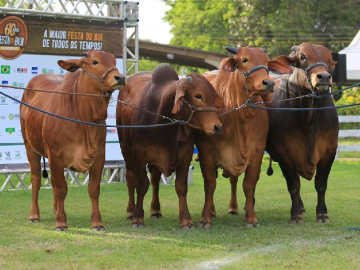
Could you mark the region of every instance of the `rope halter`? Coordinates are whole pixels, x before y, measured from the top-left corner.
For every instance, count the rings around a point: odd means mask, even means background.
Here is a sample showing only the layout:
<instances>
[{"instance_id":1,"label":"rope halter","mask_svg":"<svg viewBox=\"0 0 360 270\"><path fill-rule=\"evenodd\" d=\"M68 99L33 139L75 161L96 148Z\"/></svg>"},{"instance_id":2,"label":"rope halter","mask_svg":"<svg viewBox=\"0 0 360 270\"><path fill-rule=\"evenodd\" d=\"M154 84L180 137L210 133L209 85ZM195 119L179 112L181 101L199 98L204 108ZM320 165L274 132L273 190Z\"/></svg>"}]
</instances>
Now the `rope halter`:
<instances>
[{"instance_id":1,"label":"rope halter","mask_svg":"<svg viewBox=\"0 0 360 270\"><path fill-rule=\"evenodd\" d=\"M307 81L308 85L309 84L311 91L314 96L315 92L315 89L311 83L311 80L309 75L309 71L314 68L318 66L324 66L329 74L331 73L331 71L330 69L325 63L321 62L317 62L304 69L300 69L304 71Z\"/></svg>"},{"instance_id":2,"label":"rope halter","mask_svg":"<svg viewBox=\"0 0 360 270\"><path fill-rule=\"evenodd\" d=\"M104 73L101 77L97 77L84 70L82 71L90 77L98 81L101 85L102 89L102 93L108 97L110 100L111 94L112 96L112 91L106 91L104 87L104 81L105 79L109 74L111 72L114 70L118 70L116 66L112 67Z\"/></svg>"},{"instance_id":3,"label":"rope halter","mask_svg":"<svg viewBox=\"0 0 360 270\"><path fill-rule=\"evenodd\" d=\"M257 66L256 66L252 68L246 72L242 72L239 68L237 68L238 72L243 76L245 82L245 86L248 99L250 99L249 94L248 86L247 81L248 78L250 74L260 69L264 68L267 72L269 75L269 71L268 68L264 65L259 65Z\"/></svg>"},{"instance_id":4,"label":"rope halter","mask_svg":"<svg viewBox=\"0 0 360 270\"><path fill-rule=\"evenodd\" d=\"M191 104L184 98L183 97L183 102L189 107L190 111L190 115L187 121L182 120L178 120L179 122L179 124L183 125L188 124L191 120L195 112L217 112L217 108L215 107L197 107ZM176 84L176 88L178 88L180 84L180 80L178 80Z\"/></svg>"}]
</instances>

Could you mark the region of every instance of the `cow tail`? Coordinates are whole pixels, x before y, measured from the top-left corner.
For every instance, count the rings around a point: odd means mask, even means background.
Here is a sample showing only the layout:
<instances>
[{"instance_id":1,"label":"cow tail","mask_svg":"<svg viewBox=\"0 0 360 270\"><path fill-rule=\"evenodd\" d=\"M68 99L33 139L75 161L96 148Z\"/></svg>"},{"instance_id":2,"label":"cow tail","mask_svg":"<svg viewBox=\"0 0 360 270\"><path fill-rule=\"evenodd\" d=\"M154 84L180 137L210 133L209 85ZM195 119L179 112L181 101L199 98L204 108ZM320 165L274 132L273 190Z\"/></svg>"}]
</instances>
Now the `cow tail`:
<instances>
[{"instance_id":1,"label":"cow tail","mask_svg":"<svg viewBox=\"0 0 360 270\"><path fill-rule=\"evenodd\" d=\"M44 178L48 178L48 173L45 166L45 157L43 157L43 166L42 177Z\"/></svg>"},{"instance_id":2,"label":"cow tail","mask_svg":"<svg viewBox=\"0 0 360 270\"><path fill-rule=\"evenodd\" d=\"M272 159L270 155L269 158L270 156L269 162L269 166L267 170L267 175L269 176L273 175L273 171L274 173L272 166Z\"/></svg>"}]
</instances>

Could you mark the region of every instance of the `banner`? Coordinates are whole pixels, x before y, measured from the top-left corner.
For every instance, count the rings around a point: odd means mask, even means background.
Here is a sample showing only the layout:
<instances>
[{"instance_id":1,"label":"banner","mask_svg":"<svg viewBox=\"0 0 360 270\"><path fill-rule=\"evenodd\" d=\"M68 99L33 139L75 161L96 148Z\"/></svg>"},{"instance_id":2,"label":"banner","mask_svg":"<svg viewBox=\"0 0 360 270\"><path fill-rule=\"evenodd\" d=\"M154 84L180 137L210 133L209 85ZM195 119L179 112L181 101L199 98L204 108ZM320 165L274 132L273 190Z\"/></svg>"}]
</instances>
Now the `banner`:
<instances>
[{"instance_id":1,"label":"banner","mask_svg":"<svg viewBox=\"0 0 360 270\"><path fill-rule=\"evenodd\" d=\"M102 50L113 54L117 57L122 57L123 27L122 23L91 21L60 19L45 17L24 16L24 17L9 16L0 21L0 56L5 59L13 59L19 56L23 52L25 53L55 55L82 55L84 51L93 50Z\"/></svg>"},{"instance_id":2,"label":"banner","mask_svg":"<svg viewBox=\"0 0 360 270\"><path fill-rule=\"evenodd\" d=\"M22 17L10 16L3 18L0 22L0 84L18 87L26 87L30 79L34 76L44 73L65 74L66 70L57 65L57 60L64 59L79 58L83 56L83 52L94 49L107 51L117 56L117 68L122 74L123 68L122 51L122 26L113 23L95 22L81 21L76 23L72 20L58 20L53 18L37 19L28 16ZM22 137L20 123L20 104L0 94L0 169L8 164L21 164L28 163L25 148ZM106 161L123 160L118 140L116 128L107 128ZM115 91L109 103L107 124L116 125L116 100L119 91ZM0 87L0 91L20 101L24 90Z\"/></svg>"}]
</instances>

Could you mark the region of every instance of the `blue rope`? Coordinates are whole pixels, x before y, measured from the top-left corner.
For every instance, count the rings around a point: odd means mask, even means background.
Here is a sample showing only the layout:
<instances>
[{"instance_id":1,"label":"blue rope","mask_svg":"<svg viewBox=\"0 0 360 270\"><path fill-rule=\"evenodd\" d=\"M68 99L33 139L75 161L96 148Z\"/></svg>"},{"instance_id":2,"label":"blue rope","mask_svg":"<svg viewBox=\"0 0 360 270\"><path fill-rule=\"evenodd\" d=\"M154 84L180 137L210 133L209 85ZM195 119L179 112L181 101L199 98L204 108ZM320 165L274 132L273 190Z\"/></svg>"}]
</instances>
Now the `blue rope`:
<instances>
[{"instance_id":1,"label":"blue rope","mask_svg":"<svg viewBox=\"0 0 360 270\"><path fill-rule=\"evenodd\" d=\"M360 104L360 103L350 104L338 106L327 107L309 108L276 108L266 107L257 106L257 104L264 104L263 102L257 103L256 104L252 102L250 101L252 100L248 100L247 104L252 107L255 108L265 110L269 110L288 111L313 111L331 109L335 109L349 107L355 106L359 106Z\"/></svg>"},{"instance_id":2,"label":"blue rope","mask_svg":"<svg viewBox=\"0 0 360 270\"><path fill-rule=\"evenodd\" d=\"M101 127L106 127L125 128L142 128L157 127L161 127L173 125L178 124L178 122L173 122L164 124L148 125L142 125L138 126L134 125L135 126L119 125L107 125L94 123L77 120L70 118L65 117L52 113L43 110L35 107L24 102L16 99L0 91L0 95L1 94L32 109L61 119L66 120L77 123L84 124Z\"/></svg>"},{"instance_id":3,"label":"blue rope","mask_svg":"<svg viewBox=\"0 0 360 270\"><path fill-rule=\"evenodd\" d=\"M323 98L327 96L334 95L336 94L344 91L355 87L360 86L360 83L356 83L356 84L350 86L342 89L340 89L336 91L329 93L324 94L319 96L318 95L314 95L315 98Z\"/></svg>"}]
</instances>

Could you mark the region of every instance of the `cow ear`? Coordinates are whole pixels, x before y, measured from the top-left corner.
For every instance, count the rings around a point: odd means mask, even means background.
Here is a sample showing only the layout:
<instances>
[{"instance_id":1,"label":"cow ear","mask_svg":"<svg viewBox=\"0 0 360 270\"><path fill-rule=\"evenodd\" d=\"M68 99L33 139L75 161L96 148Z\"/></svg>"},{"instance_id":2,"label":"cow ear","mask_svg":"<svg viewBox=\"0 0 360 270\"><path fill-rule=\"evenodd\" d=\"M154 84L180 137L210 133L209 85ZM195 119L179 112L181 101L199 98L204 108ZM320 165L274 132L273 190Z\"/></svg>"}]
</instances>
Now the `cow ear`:
<instances>
[{"instance_id":1,"label":"cow ear","mask_svg":"<svg viewBox=\"0 0 360 270\"><path fill-rule=\"evenodd\" d=\"M281 62L287 65L292 65L296 63L296 61L295 57L293 57L282 55L283 56L279 56L272 60L276 60Z\"/></svg>"},{"instance_id":2,"label":"cow ear","mask_svg":"<svg viewBox=\"0 0 360 270\"><path fill-rule=\"evenodd\" d=\"M185 83L184 80L181 82L180 82L176 90L175 100L174 102L174 106L172 110L172 113L175 114L181 109L183 102L183 97L185 96L186 90L187 89L186 84L190 83L188 81L187 79Z\"/></svg>"},{"instance_id":3,"label":"cow ear","mask_svg":"<svg viewBox=\"0 0 360 270\"><path fill-rule=\"evenodd\" d=\"M292 73L292 67L287 64L283 62L276 59L275 59L268 61L268 66L269 70L275 73L285 74L289 74Z\"/></svg>"},{"instance_id":4,"label":"cow ear","mask_svg":"<svg viewBox=\"0 0 360 270\"><path fill-rule=\"evenodd\" d=\"M329 67L331 70L332 72L335 68L335 64L336 66L337 62L333 60L331 60L330 63Z\"/></svg>"},{"instance_id":5,"label":"cow ear","mask_svg":"<svg viewBox=\"0 0 360 270\"><path fill-rule=\"evenodd\" d=\"M231 58L227 58L223 63L222 69L225 71L229 71L234 72L236 70L237 66L237 62L235 58L233 57Z\"/></svg>"},{"instance_id":6,"label":"cow ear","mask_svg":"<svg viewBox=\"0 0 360 270\"><path fill-rule=\"evenodd\" d=\"M79 59L70 59L68 60L58 60L58 65L68 71L73 72L81 68L80 63L81 63Z\"/></svg>"},{"instance_id":7,"label":"cow ear","mask_svg":"<svg viewBox=\"0 0 360 270\"><path fill-rule=\"evenodd\" d=\"M223 108L224 106L224 102L220 95L216 93L215 103L215 107L218 108Z\"/></svg>"}]
</instances>

